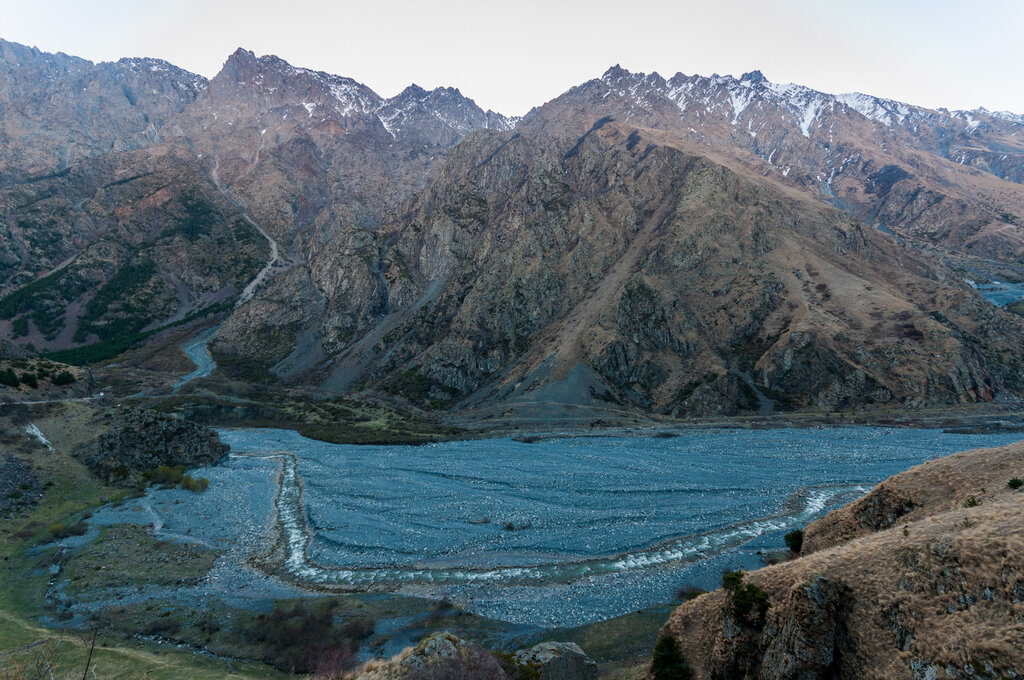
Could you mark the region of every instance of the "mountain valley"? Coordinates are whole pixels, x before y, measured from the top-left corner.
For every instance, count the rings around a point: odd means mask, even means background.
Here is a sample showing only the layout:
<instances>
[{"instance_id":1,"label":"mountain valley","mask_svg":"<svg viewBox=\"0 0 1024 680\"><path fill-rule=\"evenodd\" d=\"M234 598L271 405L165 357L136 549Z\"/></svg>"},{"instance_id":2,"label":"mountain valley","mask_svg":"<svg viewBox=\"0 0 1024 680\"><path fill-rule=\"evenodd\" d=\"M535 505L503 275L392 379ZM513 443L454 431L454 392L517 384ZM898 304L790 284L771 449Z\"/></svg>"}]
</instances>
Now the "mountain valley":
<instances>
[{"instance_id":1,"label":"mountain valley","mask_svg":"<svg viewBox=\"0 0 1024 680\"><path fill-rule=\"evenodd\" d=\"M1024 416L1024 114L928 108L859 93L833 94L770 81L758 70L735 76L638 73L615 66L516 117L484 109L456 88L407 86L390 98L355 80L238 48L209 79L151 57L97 63L0 40L0 571L0 677L78 677L95 661L94 678L208 678L582 678L1022 678L1020 512Z\"/></svg>"}]
</instances>

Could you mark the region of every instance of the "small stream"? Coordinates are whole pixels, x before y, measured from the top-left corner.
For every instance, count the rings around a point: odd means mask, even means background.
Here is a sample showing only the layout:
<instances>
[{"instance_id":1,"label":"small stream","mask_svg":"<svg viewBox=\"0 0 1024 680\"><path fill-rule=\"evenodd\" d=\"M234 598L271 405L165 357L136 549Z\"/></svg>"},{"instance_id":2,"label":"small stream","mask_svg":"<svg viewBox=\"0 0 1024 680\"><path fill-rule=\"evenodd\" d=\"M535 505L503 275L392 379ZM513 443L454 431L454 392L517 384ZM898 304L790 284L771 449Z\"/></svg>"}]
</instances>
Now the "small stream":
<instances>
[{"instance_id":1,"label":"small stream","mask_svg":"<svg viewBox=\"0 0 1024 680\"><path fill-rule=\"evenodd\" d=\"M1020 284L995 281L989 284L971 284L985 299L997 306L1002 307L1024 299L1024 285Z\"/></svg>"},{"instance_id":2,"label":"small stream","mask_svg":"<svg viewBox=\"0 0 1024 680\"><path fill-rule=\"evenodd\" d=\"M208 349L208 343L213 336L220 327L220 324L204 331L182 345L182 350L195 365L196 369L183 377L173 385L175 392L186 384L196 379L208 376L217 366Z\"/></svg>"}]
</instances>

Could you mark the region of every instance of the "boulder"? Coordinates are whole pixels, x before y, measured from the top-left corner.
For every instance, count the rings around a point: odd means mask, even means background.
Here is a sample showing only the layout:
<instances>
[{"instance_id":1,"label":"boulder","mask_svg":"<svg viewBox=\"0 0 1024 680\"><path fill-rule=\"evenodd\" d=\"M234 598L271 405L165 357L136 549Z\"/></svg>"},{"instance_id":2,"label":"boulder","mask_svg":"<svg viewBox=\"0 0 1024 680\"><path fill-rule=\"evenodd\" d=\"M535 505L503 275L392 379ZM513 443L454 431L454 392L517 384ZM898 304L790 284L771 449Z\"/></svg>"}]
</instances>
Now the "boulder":
<instances>
[{"instance_id":1,"label":"boulder","mask_svg":"<svg viewBox=\"0 0 1024 680\"><path fill-rule=\"evenodd\" d=\"M598 676L597 664L587 656L579 646L574 643L558 642L544 642L526 650L520 650L512 658L517 666L530 668L536 671L539 680L596 680Z\"/></svg>"}]
</instances>

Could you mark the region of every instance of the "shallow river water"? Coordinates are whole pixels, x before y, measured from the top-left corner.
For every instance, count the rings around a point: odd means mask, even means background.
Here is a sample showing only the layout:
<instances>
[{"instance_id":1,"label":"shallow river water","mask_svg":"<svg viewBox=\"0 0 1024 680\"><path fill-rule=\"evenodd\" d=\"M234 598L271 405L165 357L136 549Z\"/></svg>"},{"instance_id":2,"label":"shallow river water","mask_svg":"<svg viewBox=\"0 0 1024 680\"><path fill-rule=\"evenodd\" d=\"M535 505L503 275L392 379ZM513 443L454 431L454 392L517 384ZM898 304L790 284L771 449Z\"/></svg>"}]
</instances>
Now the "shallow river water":
<instances>
[{"instance_id":1,"label":"shallow river water","mask_svg":"<svg viewBox=\"0 0 1024 680\"><path fill-rule=\"evenodd\" d=\"M436 597L444 595L478 613L511 622L548 626L570 626L610 617L668 600L684 582L714 588L723 569L759 566L757 551L782 549L782 534L861 494L886 477L928 459L973 447L1000 445L1020 440L1020 434L966 435L930 430L851 427L812 429L686 431L673 438L618 436L552 438L533 443L496 439L409 446L346 446L313 441L286 430L228 429L219 432L233 450L227 463L197 472L212 481L206 494L160 489L107 514L105 523L145 512L151 523L158 517L163 536L230 548L238 566L268 543L265 536L280 536L286 548L275 573L293 585L353 590L393 590ZM222 564L215 577L233 584L232 566Z\"/></svg>"}]
</instances>

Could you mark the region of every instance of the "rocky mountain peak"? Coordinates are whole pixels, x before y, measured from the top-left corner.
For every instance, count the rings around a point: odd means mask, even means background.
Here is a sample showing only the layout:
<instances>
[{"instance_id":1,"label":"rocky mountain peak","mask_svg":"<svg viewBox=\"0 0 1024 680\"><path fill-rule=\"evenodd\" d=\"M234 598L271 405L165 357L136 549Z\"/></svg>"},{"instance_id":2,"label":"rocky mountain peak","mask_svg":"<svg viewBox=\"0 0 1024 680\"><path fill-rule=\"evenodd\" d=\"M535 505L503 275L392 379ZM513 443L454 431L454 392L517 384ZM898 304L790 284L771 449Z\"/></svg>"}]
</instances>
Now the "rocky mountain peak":
<instances>
[{"instance_id":1,"label":"rocky mountain peak","mask_svg":"<svg viewBox=\"0 0 1024 680\"><path fill-rule=\"evenodd\" d=\"M618 64L615 65L607 69L600 79L607 82L614 82L620 80L621 78L628 77L632 75L629 71L623 68Z\"/></svg>"},{"instance_id":2,"label":"rocky mountain peak","mask_svg":"<svg viewBox=\"0 0 1024 680\"><path fill-rule=\"evenodd\" d=\"M741 82L757 83L766 82L766 78L760 70L756 70L743 74L740 79Z\"/></svg>"},{"instance_id":3,"label":"rocky mountain peak","mask_svg":"<svg viewBox=\"0 0 1024 680\"><path fill-rule=\"evenodd\" d=\"M210 97L212 105L231 109L241 103L253 114L283 106L305 107L307 117L316 119L358 117L370 114L381 105L383 99L369 88L350 78L293 66L276 55L255 56L253 52L239 48L227 60L221 70L210 82Z\"/></svg>"},{"instance_id":4,"label":"rocky mountain peak","mask_svg":"<svg viewBox=\"0 0 1024 680\"><path fill-rule=\"evenodd\" d=\"M395 137L405 137L416 143L431 145L449 145L472 131L483 129L511 129L517 120L491 111L484 111L471 99L463 95L457 87L439 87L429 91L413 83L394 97L384 101L376 113L387 130Z\"/></svg>"}]
</instances>

